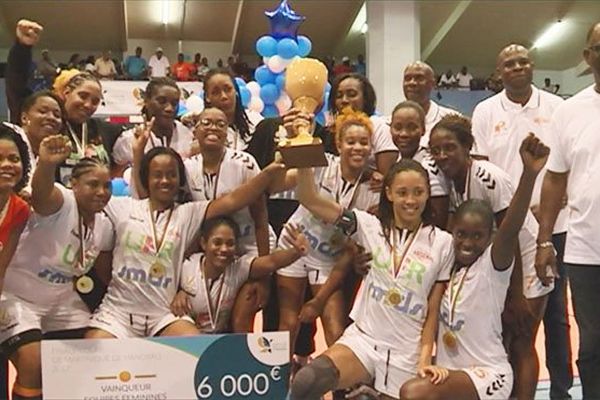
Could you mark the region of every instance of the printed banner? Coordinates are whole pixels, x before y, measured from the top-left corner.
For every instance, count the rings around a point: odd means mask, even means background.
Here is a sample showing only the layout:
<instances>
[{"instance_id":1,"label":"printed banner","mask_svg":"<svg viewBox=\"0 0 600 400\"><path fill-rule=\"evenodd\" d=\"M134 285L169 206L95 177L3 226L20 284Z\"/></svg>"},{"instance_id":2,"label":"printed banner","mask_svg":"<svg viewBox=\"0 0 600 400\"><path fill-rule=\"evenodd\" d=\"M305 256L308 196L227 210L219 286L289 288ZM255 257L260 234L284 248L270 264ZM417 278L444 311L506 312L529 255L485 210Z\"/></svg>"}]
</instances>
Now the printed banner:
<instances>
[{"instance_id":1,"label":"printed banner","mask_svg":"<svg viewBox=\"0 0 600 400\"><path fill-rule=\"evenodd\" d=\"M262 399L281 400L286 399L289 376L289 336L287 332L269 332L260 334L205 335L194 337L164 337L136 339L91 339L42 341L42 372L44 399L123 400L207 399L224 400Z\"/></svg>"},{"instance_id":2,"label":"printed banner","mask_svg":"<svg viewBox=\"0 0 600 400\"><path fill-rule=\"evenodd\" d=\"M143 102L142 94L148 84L148 81L108 81L102 81L103 99L94 116L95 117L126 116L135 115L139 115ZM201 82L176 82L181 90L181 94L182 100L187 99L190 95L201 93L203 85Z\"/></svg>"}]
</instances>

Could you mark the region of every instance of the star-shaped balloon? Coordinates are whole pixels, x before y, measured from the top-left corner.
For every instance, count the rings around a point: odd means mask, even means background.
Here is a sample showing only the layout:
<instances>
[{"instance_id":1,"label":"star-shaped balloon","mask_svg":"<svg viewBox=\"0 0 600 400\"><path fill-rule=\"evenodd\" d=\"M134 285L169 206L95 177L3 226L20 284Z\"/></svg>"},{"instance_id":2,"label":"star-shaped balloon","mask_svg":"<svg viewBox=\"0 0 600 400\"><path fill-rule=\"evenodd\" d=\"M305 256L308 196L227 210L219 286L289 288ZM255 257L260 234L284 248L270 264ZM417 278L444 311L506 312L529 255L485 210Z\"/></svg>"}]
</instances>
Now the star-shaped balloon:
<instances>
[{"instance_id":1,"label":"star-shaped balloon","mask_svg":"<svg viewBox=\"0 0 600 400\"><path fill-rule=\"evenodd\" d=\"M265 11L265 15L269 18L271 25L271 31L270 33L275 39L290 38L296 39L298 30L300 25L305 19L305 17L298 14L289 7L288 0L282 0L278 8L272 11Z\"/></svg>"}]
</instances>

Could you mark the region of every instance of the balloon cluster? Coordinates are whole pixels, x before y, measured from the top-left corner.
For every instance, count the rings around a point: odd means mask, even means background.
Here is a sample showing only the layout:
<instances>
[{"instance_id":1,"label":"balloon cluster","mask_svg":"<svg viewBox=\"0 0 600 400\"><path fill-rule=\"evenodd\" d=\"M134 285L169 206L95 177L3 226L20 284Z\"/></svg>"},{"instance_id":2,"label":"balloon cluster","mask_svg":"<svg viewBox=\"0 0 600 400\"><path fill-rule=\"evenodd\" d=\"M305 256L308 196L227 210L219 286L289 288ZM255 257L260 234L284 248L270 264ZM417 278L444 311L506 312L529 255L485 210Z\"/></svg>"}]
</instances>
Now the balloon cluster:
<instances>
[{"instance_id":1,"label":"balloon cluster","mask_svg":"<svg viewBox=\"0 0 600 400\"><path fill-rule=\"evenodd\" d=\"M265 15L269 18L271 25L271 33L259 38L256 43L256 51L262 57L264 64L257 68L254 75L255 80L247 83L242 78L236 78L243 106L260 113L267 118L276 117L282 114L292 106L292 102L285 90L285 71L287 67L294 59L308 56L312 48L312 43L308 37L297 34L298 27L306 18L297 14L289 7L287 0L283 0L275 11L266 11ZM316 116L319 123L324 124L325 118L325 112L331 86L327 84L323 99L323 106Z\"/></svg>"}]
</instances>

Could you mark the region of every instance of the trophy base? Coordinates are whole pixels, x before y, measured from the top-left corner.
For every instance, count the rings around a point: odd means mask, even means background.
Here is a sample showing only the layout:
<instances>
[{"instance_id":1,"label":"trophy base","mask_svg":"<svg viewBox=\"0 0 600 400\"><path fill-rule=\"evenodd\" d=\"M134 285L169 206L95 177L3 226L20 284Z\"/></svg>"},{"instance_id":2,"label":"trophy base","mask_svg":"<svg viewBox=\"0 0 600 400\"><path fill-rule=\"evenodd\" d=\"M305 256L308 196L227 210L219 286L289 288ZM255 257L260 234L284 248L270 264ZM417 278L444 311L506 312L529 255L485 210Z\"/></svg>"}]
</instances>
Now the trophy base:
<instances>
[{"instance_id":1,"label":"trophy base","mask_svg":"<svg viewBox=\"0 0 600 400\"><path fill-rule=\"evenodd\" d=\"M320 167L329 165L325 156L324 147L320 139L314 137L312 143L304 144L288 144L277 147L280 153L286 166L290 168Z\"/></svg>"}]
</instances>

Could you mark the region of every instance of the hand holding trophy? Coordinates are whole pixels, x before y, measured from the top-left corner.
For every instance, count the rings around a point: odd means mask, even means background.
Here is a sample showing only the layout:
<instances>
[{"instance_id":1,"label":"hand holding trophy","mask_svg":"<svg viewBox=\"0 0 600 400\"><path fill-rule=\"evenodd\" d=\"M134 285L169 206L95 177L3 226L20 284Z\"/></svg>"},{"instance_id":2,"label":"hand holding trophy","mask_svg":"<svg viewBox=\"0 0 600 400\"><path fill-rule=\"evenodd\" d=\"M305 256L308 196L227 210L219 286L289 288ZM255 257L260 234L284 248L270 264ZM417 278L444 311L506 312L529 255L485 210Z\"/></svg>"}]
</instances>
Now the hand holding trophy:
<instances>
[{"instance_id":1,"label":"hand holding trophy","mask_svg":"<svg viewBox=\"0 0 600 400\"><path fill-rule=\"evenodd\" d=\"M292 100L293 107L306 115L314 114L322 101L324 89L327 82L327 70L324 64L315 59L305 58L300 58L291 63L286 70L285 90ZM278 148L287 167L294 168L321 166L327 166L327 161L324 154L324 148L320 139L312 136L310 122L303 118L299 118L298 123L294 123L294 136L281 139L278 144Z\"/></svg>"}]
</instances>

